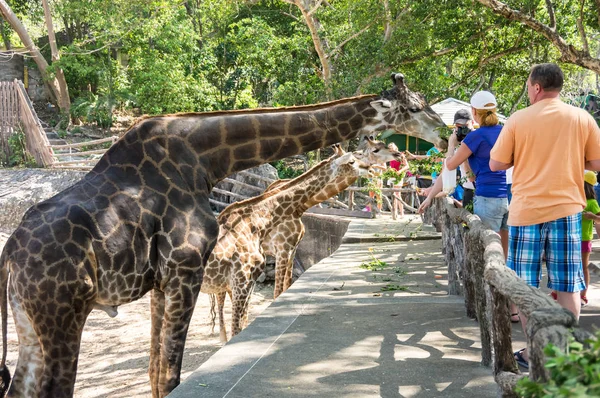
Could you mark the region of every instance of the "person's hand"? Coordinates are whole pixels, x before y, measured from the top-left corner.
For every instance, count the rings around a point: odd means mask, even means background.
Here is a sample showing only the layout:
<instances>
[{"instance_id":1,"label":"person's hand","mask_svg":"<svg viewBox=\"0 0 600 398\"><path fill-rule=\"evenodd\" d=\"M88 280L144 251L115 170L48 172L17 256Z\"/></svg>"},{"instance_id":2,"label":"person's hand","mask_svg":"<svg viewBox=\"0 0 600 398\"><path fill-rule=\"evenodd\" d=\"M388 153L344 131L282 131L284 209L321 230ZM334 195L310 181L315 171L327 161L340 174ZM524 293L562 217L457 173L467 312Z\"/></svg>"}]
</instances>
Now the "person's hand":
<instances>
[{"instance_id":1,"label":"person's hand","mask_svg":"<svg viewBox=\"0 0 600 398\"><path fill-rule=\"evenodd\" d=\"M458 139L456 135L456 132L453 132L449 138L448 141L448 148L456 148L458 145Z\"/></svg>"},{"instance_id":2,"label":"person's hand","mask_svg":"<svg viewBox=\"0 0 600 398\"><path fill-rule=\"evenodd\" d=\"M595 219L595 215L592 213L588 211L584 211L582 214L585 219L591 220Z\"/></svg>"},{"instance_id":3,"label":"person's hand","mask_svg":"<svg viewBox=\"0 0 600 398\"><path fill-rule=\"evenodd\" d=\"M418 213L421 214L423 214L426 209L430 206L432 201L431 198L428 197L422 202L418 209Z\"/></svg>"},{"instance_id":4,"label":"person's hand","mask_svg":"<svg viewBox=\"0 0 600 398\"><path fill-rule=\"evenodd\" d=\"M425 188L421 189L420 194L422 196L428 196L431 191L433 188L433 186L432 186Z\"/></svg>"}]
</instances>

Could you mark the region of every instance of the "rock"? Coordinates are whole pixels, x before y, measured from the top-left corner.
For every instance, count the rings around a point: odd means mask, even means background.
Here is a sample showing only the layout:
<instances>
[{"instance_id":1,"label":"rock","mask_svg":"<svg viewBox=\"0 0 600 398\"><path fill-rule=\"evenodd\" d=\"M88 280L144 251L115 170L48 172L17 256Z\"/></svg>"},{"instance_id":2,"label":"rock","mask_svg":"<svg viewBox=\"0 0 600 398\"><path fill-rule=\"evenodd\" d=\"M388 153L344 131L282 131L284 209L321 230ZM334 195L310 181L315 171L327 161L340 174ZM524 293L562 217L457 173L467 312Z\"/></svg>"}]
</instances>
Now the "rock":
<instances>
[{"instance_id":1,"label":"rock","mask_svg":"<svg viewBox=\"0 0 600 398\"><path fill-rule=\"evenodd\" d=\"M222 181L217 184L215 188L228 191L234 194L246 197L252 197L260 195L270 183L263 180L251 177L242 172L229 175L228 178L234 180L256 187L260 189L254 189L226 181ZM278 179L277 170L269 164L264 164L244 171L246 171L274 181ZM221 194L214 191L210 194L212 198L222 203L229 204L243 199L238 197ZM217 206L215 206L218 213L224 209Z\"/></svg>"},{"instance_id":2,"label":"rock","mask_svg":"<svg viewBox=\"0 0 600 398\"><path fill-rule=\"evenodd\" d=\"M0 207L2 210L0 213L0 231L7 233L11 233L19 224L24 214L32 205L49 198L79 181L86 173L82 171L37 169L0 169Z\"/></svg>"}]
</instances>

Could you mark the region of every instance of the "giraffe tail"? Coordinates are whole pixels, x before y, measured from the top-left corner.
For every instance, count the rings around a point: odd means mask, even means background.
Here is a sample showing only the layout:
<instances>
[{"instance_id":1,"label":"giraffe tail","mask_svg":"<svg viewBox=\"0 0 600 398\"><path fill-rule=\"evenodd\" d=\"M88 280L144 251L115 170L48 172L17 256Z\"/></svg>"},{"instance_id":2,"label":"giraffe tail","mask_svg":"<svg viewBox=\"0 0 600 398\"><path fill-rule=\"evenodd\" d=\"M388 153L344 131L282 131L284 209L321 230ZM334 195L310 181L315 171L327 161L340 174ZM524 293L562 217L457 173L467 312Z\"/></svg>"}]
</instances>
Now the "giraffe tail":
<instances>
[{"instance_id":1,"label":"giraffe tail","mask_svg":"<svg viewBox=\"0 0 600 398\"><path fill-rule=\"evenodd\" d=\"M215 323L216 317L215 305L216 301L216 295L214 294L209 294L210 302L210 306L211 326L211 335L214 334Z\"/></svg>"},{"instance_id":2,"label":"giraffe tail","mask_svg":"<svg viewBox=\"0 0 600 398\"><path fill-rule=\"evenodd\" d=\"M9 387L11 379L11 376L7 366L6 367L7 348L7 288L9 273L7 266L7 255L5 250L0 257L0 305L2 328L2 359L0 365L0 397L4 397Z\"/></svg>"}]
</instances>

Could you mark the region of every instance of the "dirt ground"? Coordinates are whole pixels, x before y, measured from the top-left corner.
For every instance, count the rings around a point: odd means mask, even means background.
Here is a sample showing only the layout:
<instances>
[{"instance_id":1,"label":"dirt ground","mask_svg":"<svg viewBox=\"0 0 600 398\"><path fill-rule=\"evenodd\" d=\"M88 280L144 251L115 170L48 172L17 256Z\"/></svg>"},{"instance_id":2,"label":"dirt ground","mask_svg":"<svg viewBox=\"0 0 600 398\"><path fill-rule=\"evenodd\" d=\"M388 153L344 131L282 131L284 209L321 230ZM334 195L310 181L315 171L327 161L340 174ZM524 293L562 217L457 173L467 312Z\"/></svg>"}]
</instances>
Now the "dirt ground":
<instances>
[{"instance_id":1,"label":"dirt ground","mask_svg":"<svg viewBox=\"0 0 600 398\"><path fill-rule=\"evenodd\" d=\"M83 334L75 392L75 397L93 398L98 397L151 397L148 373L150 330L150 294L132 303L119 307L116 318L111 318L104 312L95 310L89 315ZM201 293L192 319L185 348L181 378L183 380L220 348L217 324L215 333L211 334L210 306L208 295ZM258 284L251 299L249 318L249 323L273 301L273 284ZM14 372L18 351L18 341L11 315L9 313L8 342L8 359L7 364L11 372ZM8 236L0 233L0 253ZM228 301L226 307L226 322L229 323L231 308Z\"/></svg>"}]
</instances>

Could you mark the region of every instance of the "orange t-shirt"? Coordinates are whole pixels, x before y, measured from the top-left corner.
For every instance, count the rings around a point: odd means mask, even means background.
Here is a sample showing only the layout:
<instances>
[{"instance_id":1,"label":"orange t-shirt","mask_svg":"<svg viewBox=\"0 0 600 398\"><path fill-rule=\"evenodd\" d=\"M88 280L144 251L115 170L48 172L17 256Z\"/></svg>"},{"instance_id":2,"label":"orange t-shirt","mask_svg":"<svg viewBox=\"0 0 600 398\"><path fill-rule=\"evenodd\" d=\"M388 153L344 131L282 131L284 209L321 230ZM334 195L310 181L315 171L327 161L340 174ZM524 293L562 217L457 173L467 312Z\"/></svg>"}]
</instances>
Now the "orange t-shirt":
<instances>
[{"instance_id":1,"label":"orange t-shirt","mask_svg":"<svg viewBox=\"0 0 600 398\"><path fill-rule=\"evenodd\" d=\"M508 224L514 226L527 226L554 220L581 212L586 204L583 175L586 161L600 159L600 130L592 117L586 111L564 103L559 98L542 100L513 114L506 122L490 155L492 159L503 163L514 164L512 192L512 198L509 210Z\"/></svg>"}]
</instances>

